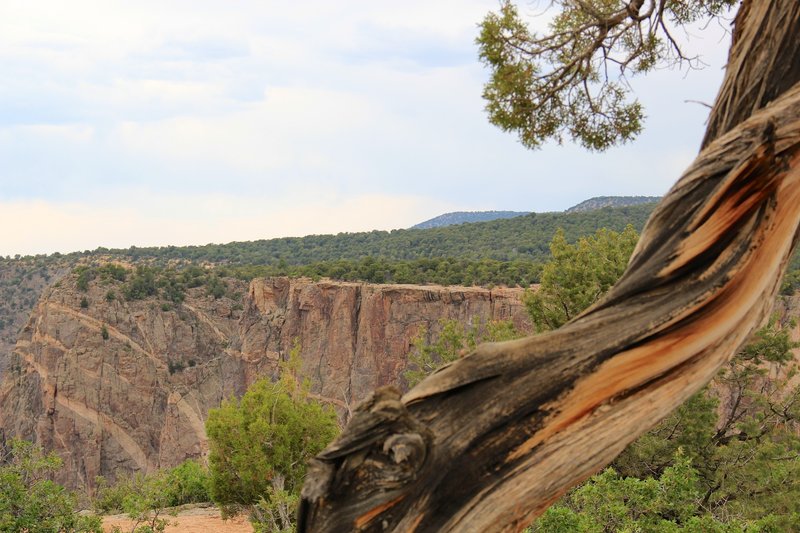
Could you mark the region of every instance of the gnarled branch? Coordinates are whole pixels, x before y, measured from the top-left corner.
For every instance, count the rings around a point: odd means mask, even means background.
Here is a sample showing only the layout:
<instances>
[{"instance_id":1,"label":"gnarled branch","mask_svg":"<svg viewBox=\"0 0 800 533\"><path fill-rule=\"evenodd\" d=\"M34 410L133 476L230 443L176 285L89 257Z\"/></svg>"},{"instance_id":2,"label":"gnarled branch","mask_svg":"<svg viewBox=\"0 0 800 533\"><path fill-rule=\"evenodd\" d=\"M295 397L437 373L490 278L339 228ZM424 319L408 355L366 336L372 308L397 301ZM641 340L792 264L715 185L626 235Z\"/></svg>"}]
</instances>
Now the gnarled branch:
<instances>
[{"instance_id":1,"label":"gnarled branch","mask_svg":"<svg viewBox=\"0 0 800 533\"><path fill-rule=\"evenodd\" d=\"M654 211L623 277L602 300L559 330L527 339L480 346L475 352L436 372L402 397L392 388L380 389L358 408L344 434L313 461L300 510L300 531L519 531L566 490L606 465L630 442L704 385L767 316L800 227L800 73L793 67L795 78L774 101L765 100L738 120L712 121L704 150ZM780 0L743 4L730 64L741 64L727 76L745 75L751 80L726 81L715 106L750 106L753 100L734 97L727 92L787 70L747 53L762 46L759 41L774 37L749 28L799 26L800 16L796 0ZM780 58L796 46L794 32L778 32L782 41L769 49Z\"/></svg>"}]
</instances>

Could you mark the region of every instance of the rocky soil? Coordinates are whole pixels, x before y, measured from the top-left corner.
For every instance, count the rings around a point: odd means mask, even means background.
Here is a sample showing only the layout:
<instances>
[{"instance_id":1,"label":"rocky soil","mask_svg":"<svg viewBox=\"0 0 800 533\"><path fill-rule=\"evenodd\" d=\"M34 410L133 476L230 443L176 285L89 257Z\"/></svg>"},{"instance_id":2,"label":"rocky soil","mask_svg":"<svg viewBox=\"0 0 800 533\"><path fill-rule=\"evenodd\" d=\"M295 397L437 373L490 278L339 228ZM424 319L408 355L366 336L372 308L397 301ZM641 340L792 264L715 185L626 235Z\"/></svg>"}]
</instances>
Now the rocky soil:
<instances>
[{"instance_id":1,"label":"rocky soil","mask_svg":"<svg viewBox=\"0 0 800 533\"><path fill-rule=\"evenodd\" d=\"M253 528L246 518L240 516L225 520L221 518L219 509L211 507L195 507L180 511L176 516L167 516L169 524L165 529L165 533L253 533ZM115 515L103 517L103 531L110 533L117 527L123 532L131 531L136 524L125 515Z\"/></svg>"}]
</instances>

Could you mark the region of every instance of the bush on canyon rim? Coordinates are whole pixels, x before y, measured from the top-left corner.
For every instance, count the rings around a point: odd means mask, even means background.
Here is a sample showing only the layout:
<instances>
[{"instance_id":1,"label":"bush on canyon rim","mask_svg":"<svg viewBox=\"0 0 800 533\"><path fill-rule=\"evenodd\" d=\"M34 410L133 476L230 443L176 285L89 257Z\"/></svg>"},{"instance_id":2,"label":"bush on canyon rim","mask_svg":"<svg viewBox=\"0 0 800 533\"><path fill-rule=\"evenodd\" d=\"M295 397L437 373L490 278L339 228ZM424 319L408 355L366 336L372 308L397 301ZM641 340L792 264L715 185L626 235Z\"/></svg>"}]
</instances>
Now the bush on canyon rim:
<instances>
[{"instance_id":1,"label":"bush on canyon rim","mask_svg":"<svg viewBox=\"0 0 800 533\"><path fill-rule=\"evenodd\" d=\"M308 383L298 380L299 358L299 346L295 345L287 362L283 364L280 380L273 383L267 377L254 383L240 400L230 399L223 402L220 408L210 411L206 426L210 444L211 496L227 516L248 509L255 522L274 521L279 531L287 527L281 518L294 519L294 509L306 469L307 462L338 434L337 418L334 410L311 399L308 393Z\"/></svg>"}]
</instances>

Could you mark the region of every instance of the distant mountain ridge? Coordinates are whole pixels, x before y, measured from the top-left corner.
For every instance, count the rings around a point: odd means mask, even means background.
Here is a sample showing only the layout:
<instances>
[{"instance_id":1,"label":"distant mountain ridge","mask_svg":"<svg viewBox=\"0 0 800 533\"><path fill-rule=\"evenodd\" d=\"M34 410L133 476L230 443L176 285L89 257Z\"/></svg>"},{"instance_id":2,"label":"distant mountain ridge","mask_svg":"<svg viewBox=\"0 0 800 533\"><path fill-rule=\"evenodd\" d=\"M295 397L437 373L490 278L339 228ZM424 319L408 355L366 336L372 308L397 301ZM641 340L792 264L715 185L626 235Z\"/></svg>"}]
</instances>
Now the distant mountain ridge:
<instances>
[{"instance_id":1,"label":"distant mountain ridge","mask_svg":"<svg viewBox=\"0 0 800 533\"><path fill-rule=\"evenodd\" d=\"M529 212L507 211L462 211L446 213L412 226L410 229L426 229L468 223L492 221L492 220L512 218L529 214Z\"/></svg>"},{"instance_id":2,"label":"distant mountain ridge","mask_svg":"<svg viewBox=\"0 0 800 533\"><path fill-rule=\"evenodd\" d=\"M457 225L466 223L485 222L502 219L514 218L531 214L531 212L509 211L496 211L462 211L445 213L410 227L409 229L431 229ZM562 213L572 213L585 212L610 207L627 207L658 202L662 197L656 196L601 196L588 199L567 209Z\"/></svg>"},{"instance_id":3,"label":"distant mountain ridge","mask_svg":"<svg viewBox=\"0 0 800 533\"><path fill-rule=\"evenodd\" d=\"M571 207L563 212L568 213L583 212L608 207L624 207L657 202L662 198L659 196L600 196L588 199L576 205Z\"/></svg>"}]
</instances>

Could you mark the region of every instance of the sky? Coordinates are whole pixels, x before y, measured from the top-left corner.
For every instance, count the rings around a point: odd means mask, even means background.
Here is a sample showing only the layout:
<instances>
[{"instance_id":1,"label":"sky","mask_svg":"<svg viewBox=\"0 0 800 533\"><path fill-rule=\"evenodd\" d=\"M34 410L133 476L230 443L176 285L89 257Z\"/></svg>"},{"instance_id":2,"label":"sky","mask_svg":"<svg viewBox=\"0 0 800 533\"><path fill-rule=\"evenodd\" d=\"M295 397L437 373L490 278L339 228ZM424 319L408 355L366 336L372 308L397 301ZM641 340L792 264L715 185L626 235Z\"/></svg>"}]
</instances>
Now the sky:
<instances>
[{"instance_id":1,"label":"sky","mask_svg":"<svg viewBox=\"0 0 800 533\"><path fill-rule=\"evenodd\" d=\"M696 72L661 70L630 81L648 114L644 132L636 141L598 155L575 146L549 144L534 152L487 122L480 91L489 74L479 62L474 42L479 21L499 4L496 0L409 0L405 2L296 0L169 0L125 2L110 0L1 0L0 5L0 255L62 253L108 247L200 244L407 227L445 212L487 210L560 211L595 195L663 195L696 155L709 110L698 102L714 102L730 38L718 24L684 33L689 50L701 54L708 67ZM522 13L534 15L539 10L524 3Z\"/></svg>"}]
</instances>

